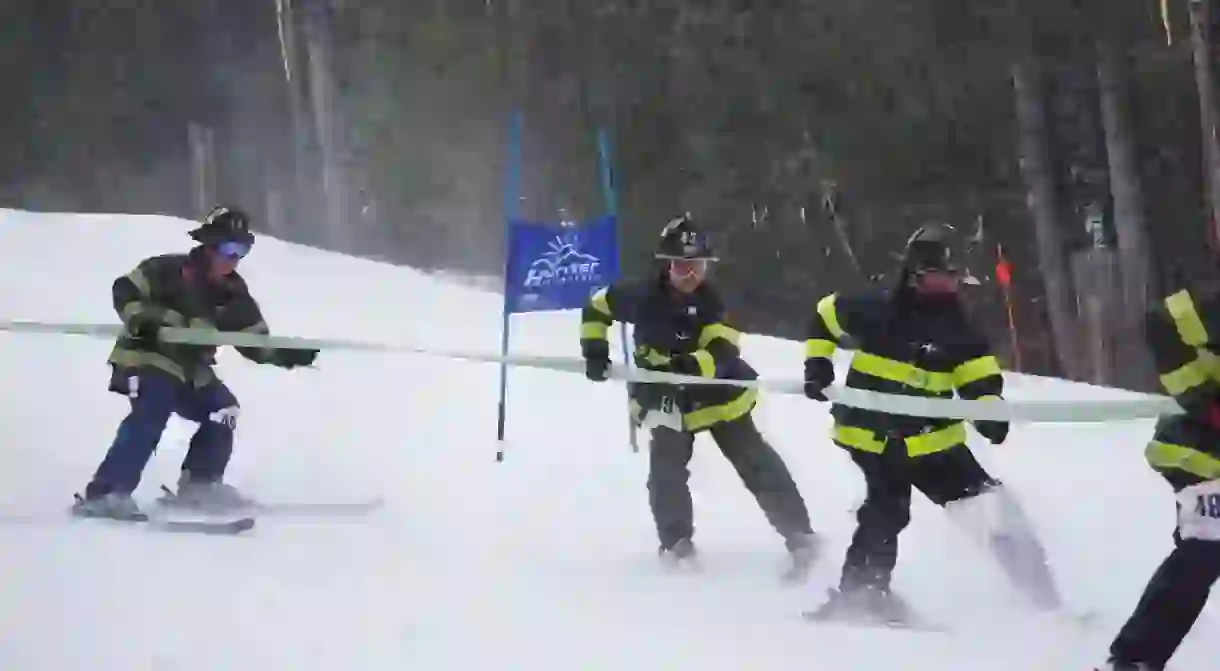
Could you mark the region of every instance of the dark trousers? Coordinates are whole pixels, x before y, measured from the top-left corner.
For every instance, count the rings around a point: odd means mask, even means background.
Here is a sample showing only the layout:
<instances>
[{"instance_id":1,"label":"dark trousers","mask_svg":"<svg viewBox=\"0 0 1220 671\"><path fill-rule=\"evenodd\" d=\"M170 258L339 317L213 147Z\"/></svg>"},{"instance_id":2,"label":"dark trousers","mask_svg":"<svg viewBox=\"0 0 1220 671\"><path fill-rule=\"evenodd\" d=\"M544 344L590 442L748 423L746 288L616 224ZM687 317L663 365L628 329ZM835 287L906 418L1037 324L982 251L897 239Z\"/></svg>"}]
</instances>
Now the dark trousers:
<instances>
[{"instance_id":1,"label":"dark trousers","mask_svg":"<svg viewBox=\"0 0 1220 671\"><path fill-rule=\"evenodd\" d=\"M769 522L781 536L790 541L799 535L812 533L807 508L784 461L758 431L749 414L739 419L715 425L708 430L720 450L733 466L748 490L752 493ZM692 500L688 482L690 473L688 465L693 455L695 434L665 428L653 429L650 448L649 499L661 546L668 549L684 538L692 538L694 533Z\"/></svg>"},{"instance_id":2,"label":"dark trousers","mask_svg":"<svg viewBox=\"0 0 1220 671\"><path fill-rule=\"evenodd\" d=\"M844 591L865 587L888 589L897 560L899 534L909 524L912 488L917 488L933 502L940 506L976 495L999 484L983 468L964 444L943 451L909 458L904 442L891 440L881 455L845 447L866 479L866 499L857 511L857 526L846 554L840 587Z\"/></svg>"},{"instance_id":3,"label":"dark trousers","mask_svg":"<svg viewBox=\"0 0 1220 671\"><path fill-rule=\"evenodd\" d=\"M156 369L143 369L116 381L112 388L119 391L127 390L132 409L119 426L114 441L86 489L86 498L93 498L114 491L130 494L138 487L143 471L156 448L172 414L201 424L192 438L181 468L189 473L193 481L220 481L231 458L238 403L230 390L219 380L198 389Z\"/></svg>"},{"instance_id":4,"label":"dark trousers","mask_svg":"<svg viewBox=\"0 0 1220 671\"><path fill-rule=\"evenodd\" d=\"M1220 541L1185 539L1175 530L1175 547L1154 573L1135 609L1111 645L1110 654L1115 661L1130 663L1142 662L1156 669L1163 669L1194 625L1209 597L1211 587L1220 579Z\"/></svg>"}]
</instances>

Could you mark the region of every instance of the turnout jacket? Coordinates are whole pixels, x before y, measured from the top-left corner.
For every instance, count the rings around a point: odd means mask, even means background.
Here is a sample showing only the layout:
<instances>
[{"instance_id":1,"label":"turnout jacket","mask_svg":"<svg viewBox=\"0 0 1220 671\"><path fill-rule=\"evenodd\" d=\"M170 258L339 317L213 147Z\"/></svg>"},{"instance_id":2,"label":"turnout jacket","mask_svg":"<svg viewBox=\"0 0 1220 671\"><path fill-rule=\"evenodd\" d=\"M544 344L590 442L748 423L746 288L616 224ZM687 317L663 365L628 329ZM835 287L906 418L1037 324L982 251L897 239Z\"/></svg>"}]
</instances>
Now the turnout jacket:
<instances>
[{"instance_id":1,"label":"turnout jacket","mask_svg":"<svg viewBox=\"0 0 1220 671\"><path fill-rule=\"evenodd\" d=\"M1220 295L1196 295L1188 290L1182 290L1169 296L1150 308L1145 319L1146 337L1163 388L1184 410L1186 414L1161 417L1145 454L1149 464L1179 488L1202 481L1220 478L1220 356Z\"/></svg>"},{"instance_id":2,"label":"turnout jacket","mask_svg":"<svg viewBox=\"0 0 1220 671\"><path fill-rule=\"evenodd\" d=\"M911 292L899 290L892 293L880 292L851 296L829 295L818 302L806 343L806 378L818 378L828 386L834 380L833 355L839 347L853 345L855 350L845 382L847 387L891 394L953 399L955 391L962 399L975 400L1001 397L1004 384L1001 369L985 338L969 321L957 300L923 302ZM841 446L881 454L890 439L903 440L911 457L942 451L966 443L967 437L964 421L944 418L926 418L898 415L835 404L831 409L835 422L832 439ZM986 422L978 422L980 431L987 429Z\"/></svg>"},{"instance_id":3,"label":"turnout jacket","mask_svg":"<svg viewBox=\"0 0 1220 671\"><path fill-rule=\"evenodd\" d=\"M741 358L739 348L740 332L727 323L725 308L718 293L706 280L689 297L674 291L662 273L647 280L614 284L594 293L583 310L580 340L584 358L609 360L607 334L610 326L616 321L634 324L635 349L633 359L638 367L655 371L676 372L672 364L680 358L697 364L697 370L682 370L682 374L694 374L709 378L748 380L758 379L756 371ZM758 389L723 385L678 385L637 383L630 386L631 409L638 422L644 410L657 407L663 397L672 398L682 414L684 430L691 432L700 432L720 423L737 419L752 411L758 400Z\"/></svg>"},{"instance_id":4,"label":"turnout jacket","mask_svg":"<svg viewBox=\"0 0 1220 671\"><path fill-rule=\"evenodd\" d=\"M181 382L203 387L214 380L215 347L152 342L129 336L138 332L139 323L152 323L174 327L209 328L224 331L241 331L264 334L270 333L258 305L239 274L235 271L218 284L207 281L203 248L197 248L189 254L160 255L146 259L129 273L116 279L112 286L113 303L127 331L118 339L108 360L118 372L148 367L167 372ZM236 348L244 357L259 363L274 363L277 351L267 348Z\"/></svg>"}]
</instances>

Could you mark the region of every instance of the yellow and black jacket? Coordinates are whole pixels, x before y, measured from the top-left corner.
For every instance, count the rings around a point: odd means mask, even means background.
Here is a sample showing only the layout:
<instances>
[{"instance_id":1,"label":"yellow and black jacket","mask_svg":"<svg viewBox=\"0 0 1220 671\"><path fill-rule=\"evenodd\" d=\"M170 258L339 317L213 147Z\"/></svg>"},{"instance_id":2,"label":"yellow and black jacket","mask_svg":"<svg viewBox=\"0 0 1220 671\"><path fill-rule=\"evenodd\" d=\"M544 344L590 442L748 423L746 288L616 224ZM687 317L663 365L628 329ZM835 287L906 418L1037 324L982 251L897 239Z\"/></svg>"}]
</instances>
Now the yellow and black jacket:
<instances>
[{"instance_id":1,"label":"yellow and black jacket","mask_svg":"<svg viewBox=\"0 0 1220 671\"><path fill-rule=\"evenodd\" d=\"M985 338L972 326L957 300L923 302L907 291L846 297L832 294L818 302L806 345L806 369L826 370L828 385L833 379L833 355L840 346L856 348L845 383L847 387L891 394L953 399L955 391L962 399L975 400L1001 397L1004 384L1001 369ZM834 441L841 446L881 454L891 439L904 441L910 456L922 456L967 443L966 425L960 420L912 417L836 405L832 407Z\"/></svg>"},{"instance_id":2,"label":"yellow and black jacket","mask_svg":"<svg viewBox=\"0 0 1220 671\"><path fill-rule=\"evenodd\" d=\"M1201 481L1220 478L1220 429L1206 419L1212 405L1220 402L1220 357L1215 353L1220 347L1220 296L1197 297L1185 289L1168 297L1150 309L1145 322L1146 336L1163 388L1184 410L1186 414L1164 417L1158 422L1155 433L1146 450L1146 458L1152 467L1162 473L1176 486L1187 486Z\"/></svg>"},{"instance_id":3,"label":"yellow and black jacket","mask_svg":"<svg viewBox=\"0 0 1220 671\"><path fill-rule=\"evenodd\" d=\"M146 259L129 273L116 279L112 286L113 304L129 334L136 332L136 326L141 320L174 327L210 328L222 331L241 331L265 334L269 331L256 301L251 296L243 279L235 272L228 276L223 285L217 286L205 280L201 247L189 254L162 255ZM180 381L202 387L214 380L215 348L149 342L124 335L119 338L109 358L117 372L148 367L168 373ZM275 349L237 348L243 356L259 363L269 363L275 359Z\"/></svg>"},{"instance_id":4,"label":"yellow and black jacket","mask_svg":"<svg viewBox=\"0 0 1220 671\"><path fill-rule=\"evenodd\" d=\"M616 284L594 293L582 313L580 341L585 358L608 359L607 329L616 321L634 324L634 362L640 368L673 373L671 358L689 354L698 363L699 375L710 378L749 380L757 379L757 373L741 358L739 347L740 332L726 323L726 313L722 301L712 286L705 281L691 296L682 296L672 290L666 278L661 274L648 281ZM659 396L671 396L682 413L684 429L690 432L700 432L720 423L746 416L757 405L757 389L723 385L677 385L632 384L631 389L632 409L638 421L644 409L653 408Z\"/></svg>"}]
</instances>

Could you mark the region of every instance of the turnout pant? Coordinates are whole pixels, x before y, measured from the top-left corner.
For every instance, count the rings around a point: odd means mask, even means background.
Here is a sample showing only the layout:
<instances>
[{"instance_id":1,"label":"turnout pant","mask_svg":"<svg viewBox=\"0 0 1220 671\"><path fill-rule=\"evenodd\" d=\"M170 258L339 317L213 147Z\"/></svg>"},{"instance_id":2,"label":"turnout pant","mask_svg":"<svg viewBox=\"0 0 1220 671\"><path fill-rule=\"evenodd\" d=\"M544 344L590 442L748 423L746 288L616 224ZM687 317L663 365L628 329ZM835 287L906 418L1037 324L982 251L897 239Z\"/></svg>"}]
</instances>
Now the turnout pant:
<instances>
[{"instance_id":1,"label":"turnout pant","mask_svg":"<svg viewBox=\"0 0 1220 671\"><path fill-rule=\"evenodd\" d=\"M1174 534L1175 547L1151 577L1133 613L1121 629L1110 647L1112 661L1130 664L1143 663L1155 669L1163 669L1194 625L1209 597L1211 588L1220 578L1220 480L1200 485L1212 492L1198 494L1201 499L1194 502L1188 488L1175 487L1179 494L1178 510L1179 525ZM1186 526L1184 534L1183 520L1189 520L1190 515L1198 515L1212 531L1200 533L1193 525Z\"/></svg>"},{"instance_id":2,"label":"turnout pant","mask_svg":"<svg viewBox=\"0 0 1220 671\"><path fill-rule=\"evenodd\" d=\"M746 487L753 495L771 525L788 542L790 550L796 537L812 533L806 505L784 461L759 432L749 414L739 419L714 425L708 430L720 450L733 466ZM688 466L693 455L695 434L657 427L652 432L650 451L650 469L648 481L649 501L662 548L668 549L681 540L692 538L694 533L692 500L688 482L690 473Z\"/></svg>"},{"instance_id":3,"label":"turnout pant","mask_svg":"<svg viewBox=\"0 0 1220 671\"><path fill-rule=\"evenodd\" d=\"M955 522L976 537L992 552L1009 578L1039 606L1053 608L1059 605L1058 593L1046 564L1045 553L1016 502L1007 495L1000 482L989 475L965 444L929 454L910 457L902 440L891 439L881 454L845 447L866 479L866 499L857 511L857 526L846 554L839 589L845 592L863 588L889 590L897 560L899 534L909 524L912 489L917 488L931 501L947 510Z\"/></svg>"},{"instance_id":4,"label":"turnout pant","mask_svg":"<svg viewBox=\"0 0 1220 671\"><path fill-rule=\"evenodd\" d=\"M113 442L86 489L86 498L94 498L112 492L131 493L138 487L143 471L156 448L171 416L175 413L187 420L199 423L181 467L193 481L217 482L222 479L232 454L234 429L239 408L237 399L219 379L201 388L182 382L159 370L146 368L125 376L117 375L112 389L126 393L130 400L131 410L120 425Z\"/></svg>"}]
</instances>

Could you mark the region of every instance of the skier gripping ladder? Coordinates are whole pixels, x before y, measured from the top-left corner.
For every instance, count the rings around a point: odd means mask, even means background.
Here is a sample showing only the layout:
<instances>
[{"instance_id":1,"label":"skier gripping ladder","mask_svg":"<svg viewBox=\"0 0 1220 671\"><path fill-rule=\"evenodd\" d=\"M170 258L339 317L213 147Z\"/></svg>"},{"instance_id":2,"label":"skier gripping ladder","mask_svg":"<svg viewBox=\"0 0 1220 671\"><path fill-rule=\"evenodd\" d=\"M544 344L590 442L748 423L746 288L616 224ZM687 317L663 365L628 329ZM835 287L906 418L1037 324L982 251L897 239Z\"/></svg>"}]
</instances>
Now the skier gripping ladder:
<instances>
[{"instance_id":1,"label":"skier gripping ladder","mask_svg":"<svg viewBox=\"0 0 1220 671\"><path fill-rule=\"evenodd\" d=\"M914 417L834 405L833 441L846 450L865 478L867 495L857 513L858 525L847 551L839 587L820 608L807 614L809 620L878 620L893 625L918 625L916 616L891 589L891 579L898 557L898 535L909 524L912 487L917 488L993 554L1014 585L1042 610L1057 611L1062 603L1041 543L1014 496L979 464L968 447L965 423L955 420ZM806 346L805 391L809 398L824 402L835 375L832 356L846 339L855 342L855 352L845 383L846 387L903 395L951 398L955 392L964 399L999 398L1004 390L1002 372L985 339L970 322L956 292L963 279L955 266L951 228L940 226L919 229L907 242L897 283L888 291L854 296L828 295L818 303ZM1010 428L1006 422L975 421L975 429L992 443L1003 444Z\"/></svg>"},{"instance_id":2,"label":"skier gripping ladder","mask_svg":"<svg viewBox=\"0 0 1220 671\"><path fill-rule=\"evenodd\" d=\"M246 214L234 208L215 207L190 235L200 244L188 253L150 257L112 284L113 301L127 332L118 339L109 359L113 372L108 390L128 397L131 407L105 457L71 511L78 516L140 521L148 519L132 496L172 414L199 423L182 465L177 491L160 500L166 506L198 512L223 512L249 509L254 503L222 480L231 457L240 404L213 370L215 347L163 343L157 337L161 327L193 327L264 334L269 332L256 302L236 268L255 243ZM289 369L312 364L318 352L312 349L237 348L248 360Z\"/></svg>"},{"instance_id":3,"label":"skier gripping ladder","mask_svg":"<svg viewBox=\"0 0 1220 671\"><path fill-rule=\"evenodd\" d=\"M759 432L750 415L757 402L757 390L727 385L683 386L666 384L632 384L631 409L637 422L651 428L648 487L649 500L660 543L659 553L663 560L681 565L695 559L693 514L688 467L698 433L709 433L757 501L774 529L782 536L791 557L785 580L802 581L817 557L820 542L811 529L806 505L782 458ZM635 361L640 368L709 378L756 379L757 373L741 358L738 343L740 333L726 323L725 310L718 293L706 278L708 263L717 260L702 234L687 216L672 219L664 228L655 258L663 264L654 276L639 282L615 284L594 294L583 311L580 340L589 380L606 381L610 362L606 333L615 320L635 324Z\"/></svg>"}]
</instances>

